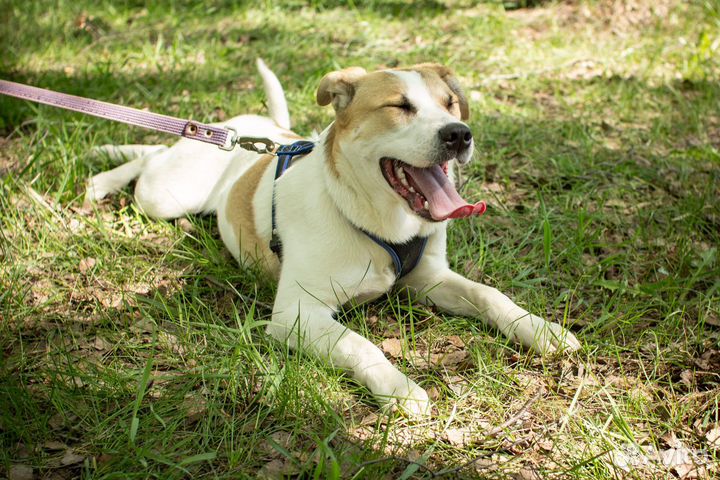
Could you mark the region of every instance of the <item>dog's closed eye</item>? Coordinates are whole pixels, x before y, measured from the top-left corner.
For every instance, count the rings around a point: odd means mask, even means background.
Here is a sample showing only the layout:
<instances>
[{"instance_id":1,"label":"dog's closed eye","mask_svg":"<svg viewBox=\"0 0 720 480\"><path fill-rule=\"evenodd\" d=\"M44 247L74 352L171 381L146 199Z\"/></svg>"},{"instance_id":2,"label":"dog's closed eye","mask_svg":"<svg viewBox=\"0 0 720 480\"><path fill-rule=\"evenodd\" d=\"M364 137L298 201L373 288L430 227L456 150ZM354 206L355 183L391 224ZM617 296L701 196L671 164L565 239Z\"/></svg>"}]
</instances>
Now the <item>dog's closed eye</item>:
<instances>
[{"instance_id":1,"label":"dog's closed eye","mask_svg":"<svg viewBox=\"0 0 720 480\"><path fill-rule=\"evenodd\" d=\"M415 113L416 109L414 105L404 96L400 101L391 103L384 106L386 107L393 108L397 108L402 110L407 113Z\"/></svg>"}]
</instances>

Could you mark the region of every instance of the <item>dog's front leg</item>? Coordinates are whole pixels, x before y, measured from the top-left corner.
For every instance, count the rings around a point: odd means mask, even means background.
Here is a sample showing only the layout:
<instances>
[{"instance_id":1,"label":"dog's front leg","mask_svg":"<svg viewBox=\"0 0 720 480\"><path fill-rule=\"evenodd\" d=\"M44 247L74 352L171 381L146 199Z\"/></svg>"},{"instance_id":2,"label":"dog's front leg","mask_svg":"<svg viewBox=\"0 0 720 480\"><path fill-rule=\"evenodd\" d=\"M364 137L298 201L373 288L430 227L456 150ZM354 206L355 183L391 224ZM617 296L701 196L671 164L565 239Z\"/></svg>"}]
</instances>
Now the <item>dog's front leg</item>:
<instances>
[{"instance_id":1,"label":"dog's front leg","mask_svg":"<svg viewBox=\"0 0 720 480\"><path fill-rule=\"evenodd\" d=\"M368 340L333 319L336 308L330 303L324 303L320 296L310 294L305 290L297 286L285 286L280 283L274 307L271 324L267 327L267 332L278 340L288 342L291 348L300 348L328 362L334 367L350 371L355 379L367 387L381 404L396 404L403 410L412 415L422 415L428 413L430 404L428 396L424 390L394 367L385 357L381 350Z\"/></svg>"},{"instance_id":2,"label":"dog's front leg","mask_svg":"<svg viewBox=\"0 0 720 480\"><path fill-rule=\"evenodd\" d=\"M505 295L496 289L470 280L439 264L434 266L424 265L411 275L406 282L417 295L420 301L436 305L441 308L454 314L466 316L480 316L489 324L497 328L509 338L542 354L558 351L574 351L582 346L573 334L557 323L545 321L541 318L531 314L517 305Z\"/></svg>"}]
</instances>

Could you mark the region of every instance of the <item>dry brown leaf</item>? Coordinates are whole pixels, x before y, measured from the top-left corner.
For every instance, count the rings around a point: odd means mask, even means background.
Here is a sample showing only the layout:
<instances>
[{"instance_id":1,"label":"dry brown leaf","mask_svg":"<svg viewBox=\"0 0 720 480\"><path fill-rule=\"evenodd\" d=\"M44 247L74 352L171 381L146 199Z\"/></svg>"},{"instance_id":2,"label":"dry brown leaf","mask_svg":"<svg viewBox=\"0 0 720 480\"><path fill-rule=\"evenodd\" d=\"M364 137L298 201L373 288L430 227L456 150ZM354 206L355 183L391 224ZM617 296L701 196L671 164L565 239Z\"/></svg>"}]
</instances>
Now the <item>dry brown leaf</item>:
<instances>
[{"instance_id":1,"label":"dry brown leaf","mask_svg":"<svg viewBox=\"0 0 720 480\"><path fill-rule=\"evenodd\" d=\"M382 350L393 358L397 358L401 356L402 350L402 345L400 339L396 338L389 338L384 340L381 344Z\"/></svg>"},{"instance_id":2,"label":"dry brown leaf","mask_svg":"<svg viewBox=\"0 0 720 480\"><path fill-rule=\"evenodd\" d=\"M85 460L85 456L77 454L71 449L68 449L63 456L60 461L60 465L66 466L73 465L81 462Z\"/></svg>"},{"instance_id":3,"label":"dry brown leaf","mask_svg":"<svg viewBox=\"0 0 720 480\"><path fill-rule=\"evenodd\" d=\"M292 435L288 432L283 431L279 431L271 434L271 439L278 445L287 450L293 445L293 440Z\"/></svg>"},{"instance_id":4,"label":"dry brown leaf","mask_svg":"<svg viewBox=\"0 0 720 480\"><path fill-rule=\"evenodd\" d=\"M166 332L158 332L158 340L162 347L168 348L175 353L179 355L184 356L186 352L184 348L175 335L170 334Z\"/></svg>"},{"instance_id":5,"label":"dry brown leaf","mask_svg":"<svg viewBox=\"0 0 720 480\"><path fill-rule=\"evenodd\" d=\"M437 401L440 397L441 393L438 387L434 386L432 386L426 390L429 398L433 401Z\"/></svg>"},{"instance_id":6,"label":"dry brown leaf","mask_svg":"<svg viewBox=\"0 0 720 480\"><path fill-rule=\"evenodd\" d=\"M93 342L93 346L96 350L101 351L107 350L108 346L107 342L100 337L96 337Z\"/></svg>"},{"instance_id":7,"label":"dry brown leaf","mask_svg":"<svg viewBox=\"0 0 720 480\"><path fill-rule=\"evenodd\" d=\"M455 395L460 396L464 395L470 390L468 382L465 378L455 375L447 378L447 384L450 389Z\"/></svg>"},{"instance_id":8,"label":"dry brown leaf","mask_svg":"<svg viewBox=\"0 0 720 480\"><path fill-rule=\"evenodd\" d=\"M542 439L537 442L537 443L540 448L546 451L550 451L554 448L554 444L553 440L549 439Z\"/></svg>"},{"instance_id":9,"label":"dry brown leaf","mask_svg":"<svg viewBox=\"0 0 720 480\"><path fill-rule=\"evenodd\" d=\"M705 434L705 438L709 447L715 449L720 449L720 426L716 426L711 429Z\"/></svg>"},{"instance_id":10,"label":"dry brown leaf","mask_svg":"<svg viewBox=\"0 0 720 480\"><path fill-rule=\"evenodd\" d=\"M32 480L34 477L33 473L33 469L31 466L22 464L17 464L11 466L8 471L8 480Z\"/></svg>"},{"instance_id":11,"label":"dry brown leaf","mask_svg":"<svg viewBox=\"0 0 720 480\"><path fill-rule=\"evenodd\" d=\"M184 397L183 404L187 413L187 421L191 423L197 422L204 416L207 411L207 403L204 397L199 393L189 393Z\"/></svg>"},{"instance_id":12,"label":"dry brown leaf","mask_svg":"<svg viewBox=\"0 0 720 480\"><path fill-rule=\"evenodd\" d=\"M458 447L464 447L468 445L472 440L471 431L466 427L461 428L450 428L446 429L443 433L443 439L447 441L452 445Z\"/></svg>"},{"instance_id":13,"label":"dry brown leaf","mask_svg":"<svg viewBox=\"0 0 720 480\"><path fill-rule=\"evenodd\" d=\"M524 467L518 472L513 476L514 480L542 480L543 477L539 474L535 468L528 466Z\"/></svg>"},{"instance_id":14,"label":"dry brown leaf","mask_svg":"<svg viewBox=\"0 0 720 480\"><path fill-rule=\"evenodd\" d=\"M360 425L364 426L367 425L375 425L379 417L376 413L371 412L360 420Z\"/></svg>"},{"instance_id":15,"label":"dry brown leaf","mask_svg":"<svg viewBox=\"0 0 720 480\"><path fill-rule=\"evenodd\" d=\"M58 451L68 449L67 445L62 442L58 441L48 441L43 444L43 448L47 450L54 450Z\"/></svg>"},{"instance_id":16,"label":"dry brown leaf","mask_svg":"<svg viewBox=\"0 0 720 480\"><path fill-rule=\"evenodd\" d=\"M440 364L446 367L454 366L462 363L466 359L468 355L467 351L462 350L458 350L449 353L441 357Z\"/></svg>"},{"instance_id":17,"label":"dry brown leaf","mask_svg":"<svg viewBox=\"0 0 720 480\"><path fill-rule=\"evenodd\" d=\"M683 445L681 441L676 436L675 432L671 431L660 437L660 438L666 445L672 449L675 448L681 448Z\"/></svg>"},{"instance_id":18,"label":"dry brown leaf","mask_svg":"<svg viewBox=\"0 0 720 480\"><path fill-rule=\"evenodd\" d=\"M694 372L688 369L681 372L680 377L681 382L690 389L693 388L695 377Z\"/></svg>"},{"instance_id":19,"label":"dry brown leaf","mask_svg":"<svg viewBox=\"0 0 720 480\"><path fill-rule=\"evenodd\" d=\"M286 459L274 459L263 466L257 473L256 478L270 480L274 480L283 478L287 476L293 475L298 473L298 470L294 463Z\"/></svg>"},{"instance_id":20,"label":"dry brown leaf","mask_svg":"<svg viewBox=\"0 0 720 480\"><path fill-rule=\"evenodd\" d=\"M452 335L448 337L447 336L446 340L449 344L459 349L465 348L465 342L457 335Z\"/></svg>"},{"instance_id":21,"label":"dry brown leaf","mask_svg":"<svg viewBox=\"0 0 720 480\"><path fill-rule=\"evenodd\" d=\"M190 222L187 218L183 217L177 220L177 224L184 232L188 233L192 233L195 229L191 222Z\"/></svg>"},{"instance_id":22,"label":"dry brown leaf","mask_svg":"<svg viewBox=\"0 0 720 480\"><path fill-rule=\"evenodd\" d=\"M85 274L95 266L97 262L95 258L89 257L87 257L80 260L79 265L79 269L82 274Z\"/></svg>"}]
</instances>

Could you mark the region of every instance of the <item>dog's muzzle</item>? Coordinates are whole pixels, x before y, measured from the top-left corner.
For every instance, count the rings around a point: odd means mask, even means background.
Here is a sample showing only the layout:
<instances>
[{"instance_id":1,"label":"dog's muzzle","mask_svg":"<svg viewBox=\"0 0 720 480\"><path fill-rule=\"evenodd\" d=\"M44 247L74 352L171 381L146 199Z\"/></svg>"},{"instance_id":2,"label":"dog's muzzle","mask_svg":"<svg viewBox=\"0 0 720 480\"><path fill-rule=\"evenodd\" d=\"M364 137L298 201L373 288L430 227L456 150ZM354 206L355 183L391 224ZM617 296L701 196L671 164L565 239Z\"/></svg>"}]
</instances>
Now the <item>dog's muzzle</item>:
<instances>
[{"instance_id":1,"label":"dog's muzzle","mask_svg":"<svg viewBox=\"0 0 720 480\"><path fill-rule=\"evenodd\" d=\"M466 163L470 156L468 153L473 143L473 138L470 129L463 123L456 122L445 125L438 132L439 141L442 147L444 160L455 158L461 163Z\"/></svg>"}]
</instances>

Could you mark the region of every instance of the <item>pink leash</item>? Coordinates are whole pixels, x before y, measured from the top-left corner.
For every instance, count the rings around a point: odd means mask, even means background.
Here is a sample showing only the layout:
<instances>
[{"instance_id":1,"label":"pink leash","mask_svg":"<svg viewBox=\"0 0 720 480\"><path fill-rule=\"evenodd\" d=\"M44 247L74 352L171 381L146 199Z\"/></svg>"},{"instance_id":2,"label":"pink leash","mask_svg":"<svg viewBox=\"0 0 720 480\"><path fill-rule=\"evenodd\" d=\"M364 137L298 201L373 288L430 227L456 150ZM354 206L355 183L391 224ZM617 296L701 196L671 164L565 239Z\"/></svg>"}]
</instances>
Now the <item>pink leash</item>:
<instances>
[{"instance_id":1,"label":"pink leash","mask_svg":"<svg viewBox=\"0 0 720 480\"><path fill-rule=\"evenodd\" d=\"M232 150L236 144L243 148L263 153L272 153L275 149L275 144L268 139L251 137L237 137L234 128L213 126L128 107L116 105L105 102L57 92L4 80L0 80L0 93L10 96L70 110L170 134L215 145L224 150Z\"/></svg>"}]
</instances>

